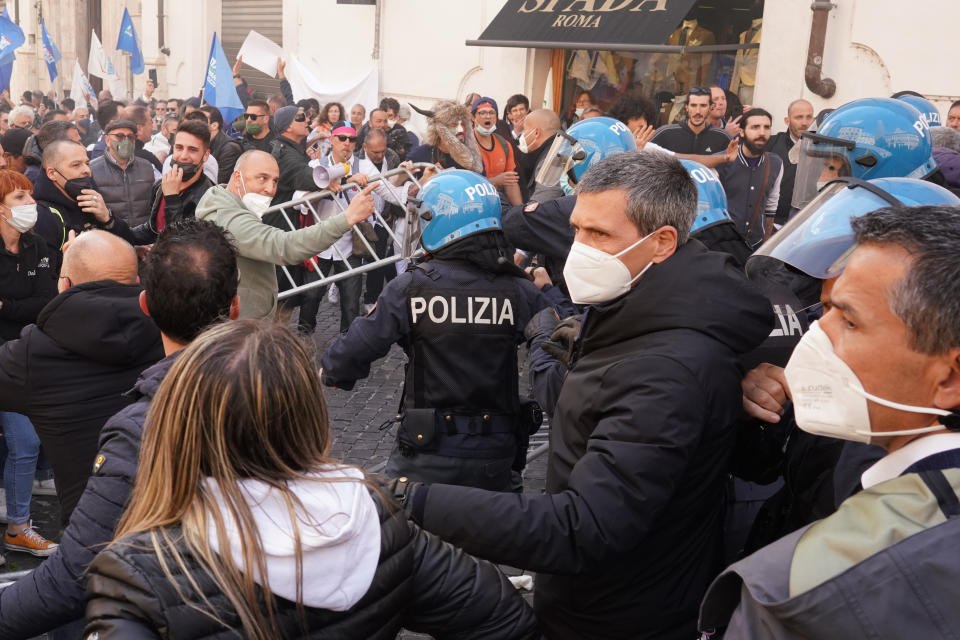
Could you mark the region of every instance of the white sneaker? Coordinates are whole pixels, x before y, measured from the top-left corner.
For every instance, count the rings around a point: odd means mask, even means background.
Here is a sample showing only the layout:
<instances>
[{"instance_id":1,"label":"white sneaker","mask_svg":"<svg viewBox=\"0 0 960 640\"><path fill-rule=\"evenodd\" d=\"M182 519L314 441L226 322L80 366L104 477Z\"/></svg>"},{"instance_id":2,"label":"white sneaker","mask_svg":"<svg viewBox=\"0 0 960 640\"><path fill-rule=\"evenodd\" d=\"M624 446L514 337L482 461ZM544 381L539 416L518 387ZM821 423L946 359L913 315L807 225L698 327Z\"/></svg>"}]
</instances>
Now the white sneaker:
<instances>
[{"instance_id":1,"label":"white sneaker","mask_svg":"<svg viewBox=\"0 0 960 640\"><path fill-rule=\"evenodd\" d=\"M327 296L329 301L330 302L335 304L339 302L339 291L337 286L338 285L334 284L329 287Z\"/></svg>"},{"instance_id":2,"label":"white sneaker","mask_svg":"<svg viewBox=\"0 0 960 640\"><path fill-rule=\"evenodd\" d=\"M35 479L33 484L32 495L51 496L57 496L54 478L52 479L40 480Z\"/></svg>"}]
</instances>

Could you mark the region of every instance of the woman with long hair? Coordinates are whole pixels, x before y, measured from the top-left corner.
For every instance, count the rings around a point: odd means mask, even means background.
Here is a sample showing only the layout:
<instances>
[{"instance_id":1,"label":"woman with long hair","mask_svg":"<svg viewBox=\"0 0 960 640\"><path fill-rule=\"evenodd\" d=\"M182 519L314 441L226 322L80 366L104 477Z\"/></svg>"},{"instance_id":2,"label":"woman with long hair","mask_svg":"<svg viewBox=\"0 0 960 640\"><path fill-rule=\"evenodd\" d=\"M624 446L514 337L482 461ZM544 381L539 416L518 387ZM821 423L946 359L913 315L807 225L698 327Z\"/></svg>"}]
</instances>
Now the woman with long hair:
<instances>
[{"instance_id":1,"label":"woman with long hair","mask_svg":"<svg viewBox=\"0 0 960 640\"><path fill-rule=\"evenodd\" d=\"M278 324L239 320L212 327L183 350L158 390L149 411L132 498L113 541L89 567L86 638L157 637L183 639L206 637L233 630L248 638L394 638L401 626L443 638L538 638L531 611L495 567L471 557L414 526L359 469L339 463L328 455L331 441L326 407L312 354L290 330Z\"/></svg>"},{"instance_id":2,"label":"woman with long hair","mask_svg":"<svg viewBox=\"0 0 960 640\"><path fill-rule=\"evenodd\" d=\"M564 128L566 128L577 122L581 119L584 112L589 106L597 106L597 99L591 91L583 90L578 90L574 95L573 99L570 103L563 119Z\"/></svg>"},{"instance_id":3,"label":"woman with long hair","mask_svg":"<svg viewBox=\"0 0 960 640\"><path fill-rule=\"evenodd\" d=\"M40 312L56 295L56 273L57 261L42 237L32 231L37 219L37 207L32 195L32 184L23 174L10 170L0 170L0 292L0 343L18 338L22 328L36 321ZM9 411L0 411L0 422L7 451L3 467L3 485L5 493L5 512L7 524L4 539L4 548L47 557L56 550L57 545L47 540L33 528L30 517L30 508L40 444L35 428L27 416Z\"/></svg>"},{"instance_id":4,"label":"woman with long hair","mask_svg":"<svg viewBox=\"0 0 960 640\"><path fill-rule=\"evenodd\" d=\"M329 153L330 144L329 139L334 124L345 119L346 112L342 104L335 102L331 102L324 105L316 119L315 125L307 140L308 146L315 140L320 139L319 146L314 149L313 157L321 157Z\"/></svg>"}]
</instances>

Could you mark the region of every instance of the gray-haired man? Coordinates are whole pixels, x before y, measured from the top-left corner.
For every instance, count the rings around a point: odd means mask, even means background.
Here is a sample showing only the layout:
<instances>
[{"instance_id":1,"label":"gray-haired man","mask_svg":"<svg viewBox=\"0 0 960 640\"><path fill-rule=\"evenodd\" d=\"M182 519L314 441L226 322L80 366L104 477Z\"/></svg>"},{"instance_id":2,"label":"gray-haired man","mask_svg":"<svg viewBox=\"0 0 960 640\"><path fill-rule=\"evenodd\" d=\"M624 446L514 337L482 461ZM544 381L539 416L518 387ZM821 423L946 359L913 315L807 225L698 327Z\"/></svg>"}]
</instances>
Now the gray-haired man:
<instances>
[{"instance_id":1,"label":"gray-haired man","mask_svg":"<svg viewBox=\"0 0 960 640\"><path fill-rule=\"evenodd\" d=\"M539 572L534 606L547 637L587 639L692 638L699 600L722 563L723 498L727 458L733 444L733 425L741 410L738 357L761 343L772 327L770 304L722 254L712 253L688 235L697 207L697 188L681 164L668 155L633 152L610 157L589 168L578 185L578 199L570 220L576 237L563 272L573 300L588 306L553 418L546 495L509 495L442 485L413 487L405 498L414 517L427 529L478 556Z\"/></svg>"}]
</instances>

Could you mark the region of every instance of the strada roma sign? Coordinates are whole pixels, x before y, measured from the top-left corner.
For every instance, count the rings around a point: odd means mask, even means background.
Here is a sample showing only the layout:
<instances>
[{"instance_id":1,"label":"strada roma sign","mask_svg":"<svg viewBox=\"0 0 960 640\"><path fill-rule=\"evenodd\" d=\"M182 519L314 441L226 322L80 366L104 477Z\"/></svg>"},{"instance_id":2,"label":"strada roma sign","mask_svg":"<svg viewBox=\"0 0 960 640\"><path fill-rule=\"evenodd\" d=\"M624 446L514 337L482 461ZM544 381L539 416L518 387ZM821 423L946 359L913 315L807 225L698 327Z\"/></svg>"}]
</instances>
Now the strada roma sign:
<instances>
[{"instance_id":1,"label":"strada roma sign","mask_svg":"<svg viewBox=\"0 0 960 640\"><path fill-rule=\"evenodd\" d=\"M486 41L502 43L510 41L518 42L555 43L558 48L590 48L592 43L617 44L640 44L663 45L671 32L680 22L695 0L509 0L479 38L478 45Z\"/></svg>"}]
</instances>

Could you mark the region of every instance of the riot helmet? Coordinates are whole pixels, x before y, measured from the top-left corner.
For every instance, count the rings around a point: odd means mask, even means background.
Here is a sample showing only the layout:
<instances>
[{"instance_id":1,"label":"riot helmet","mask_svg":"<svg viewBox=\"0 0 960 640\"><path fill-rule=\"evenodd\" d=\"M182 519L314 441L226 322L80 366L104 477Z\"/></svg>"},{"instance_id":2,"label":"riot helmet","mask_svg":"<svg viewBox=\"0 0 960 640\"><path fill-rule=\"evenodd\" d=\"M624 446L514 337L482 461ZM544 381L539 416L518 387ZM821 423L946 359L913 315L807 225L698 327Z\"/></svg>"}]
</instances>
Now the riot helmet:
<instances>
[{"instance_id":1,"label":"riot helmet","mask_svg":"<svg viewBox=\"0 0 960 640\"><path fill-rule=\"evenodd\" d=\"M695 182L698 192L698 201L696 217L690 231L694 235L699 232L711 227L726 223L734 224L727 211L727 199L722 185L714 172L698 162L686 159L678 158L679 162L683 165Z\"/></svg>"},{"instance_id":2,"label":"riot helmet","mask_svg":"<svg viewBox=\"0 0 960 640\"><path fill-rule=\"evenodd\" d=\"M932 142L927 121L916 108L904 101L890 98L870 98L858 100L845 104L828 115L816 132L804 132L801 137L801 145L792 202L794 207L801 209L811 201L822 186L837 178L851 177L863 180L889 177L926 178L938 169L932 154Z\"/></svg>"},{"instance_id":3,"label":"riot helmet","mask_svg":"<svg viewBox=\"0 0 960 640\"><path fill-rule=\"evenodd\" d=\"M428 251L434 251L476 233L501 229L501 203L496 189L485 177L467 170L452 169L438 173L424 185L417 197L408 200L416 213L421 225L420 243Z\"/></svg>"},{"instance_id":4,"label":"riot helmet","mask_svg":"<svg viewBox=\"0 0 960 640\"><path fill-rule=\"evenodd\" d=\"M746 270L749 277L756 282L771 282L788 287L796 293L804 306L811 306L819 300L820 281L841 275L855 246L851 220L878 209L890 206L960 205L960 198L942 187L923 180L906 178L883 178L866 181L848 177L832 181L803 209L748 259Z\"/></svg>"},{"instance_id":5,"label":"riot helmet","mask_svg":"<svg viewBox=\"0 0 960 640\"><path fill-rule=\"evenodd\" d=\"M609 117L600 116L579 121L565 131L559 130L546 154L536 178L537 183L549 186L557 185L565 175L570 185L576 184L587 169L603 159L624 152L636 150L636 141L626 125L619 121Z\"/></svg>"},{"instance_id":6,"label":"riot helmet","mask_svg":"<svg viewBox=\"0 0 960 640\"><path fill-rule=\"evenodd\" d=\"M938 108L931 102L918 93L911 91L903 91L893 94L892 98L898 99L912 105L918 109L930 127L938 126L942 126L941 116Z\"/></svg>"}]
</instances>

